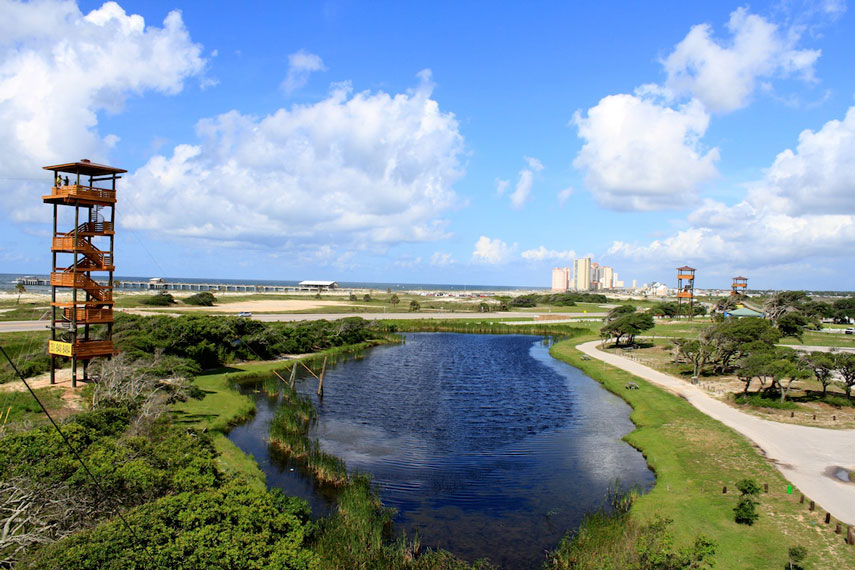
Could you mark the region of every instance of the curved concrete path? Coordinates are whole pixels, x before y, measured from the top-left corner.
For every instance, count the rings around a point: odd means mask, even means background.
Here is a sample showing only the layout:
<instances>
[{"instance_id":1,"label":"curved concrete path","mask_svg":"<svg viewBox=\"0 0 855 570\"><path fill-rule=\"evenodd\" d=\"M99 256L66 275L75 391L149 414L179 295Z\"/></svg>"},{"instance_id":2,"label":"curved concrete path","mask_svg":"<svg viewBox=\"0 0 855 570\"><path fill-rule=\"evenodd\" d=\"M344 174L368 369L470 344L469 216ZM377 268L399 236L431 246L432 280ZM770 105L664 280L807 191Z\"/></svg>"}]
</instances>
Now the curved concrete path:
<instances>
[{"instance_id":1,"label":"curved concrete path","mask_svg":"<svg viewBox=\"0 0 855 570\"><path fill-rule=\"evenodd\" d=\"M834 430L774 422L746 414L710 396L700 388L626 358L599 350L600 341L591 341L577 346L583 353L622 369L685 398L697 409L737 431L759 446L784 476L805 494L840 521L851 525L855 524L855 484L842 481L833 476L830 469L837 466L855 470L855 430Z\"/></svg>"}]
</instances>

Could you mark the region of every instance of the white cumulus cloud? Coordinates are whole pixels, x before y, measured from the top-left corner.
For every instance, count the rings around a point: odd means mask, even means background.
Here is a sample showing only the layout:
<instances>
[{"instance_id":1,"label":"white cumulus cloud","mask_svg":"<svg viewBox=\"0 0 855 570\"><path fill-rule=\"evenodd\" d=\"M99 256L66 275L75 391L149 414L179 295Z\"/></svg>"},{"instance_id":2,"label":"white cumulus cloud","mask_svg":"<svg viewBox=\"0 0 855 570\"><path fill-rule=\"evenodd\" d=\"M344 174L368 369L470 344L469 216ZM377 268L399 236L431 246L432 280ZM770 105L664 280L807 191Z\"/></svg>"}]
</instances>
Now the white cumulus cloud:
<instances>
[{"instance_id":1,"label":"white cumulus cloud","mask_svg":"<svg viewBox=\"0 0 855 570\"><path fill-rule=\"evenodd\" d=\"M492 264L500 264L509 261L513 254L516 246L510 246L499 238L493 239L486 236L481 236L475 245L473 253L473 260L477 262Z\"/></svg>"},{"instance_id":2,"label":"white cumulus cloud","mask_svg":"<svg viewBox=\"0 0 855 570\"><path fill-rule=\"evenodd\" d=\"M578 112L574 115L573 122L585 143L573 163L575 167L586 171L585 182L603 207L621 210L652 210L676 208L694 203L699 185L717 176L715 164L719 157L718 149L704 150L700 140L707 131L709 116L699 101L693 100L674 108L663 105L649 95L643 93L634 95L624 94L606 96L584 116Z\"/></svg>"},{"instance_id":3,"label":"white cumulus cloud","mask_svg":"<svg viewBox=\"0 0 855 570\"><path fill-rule=\"evenodd\" d=\"M820 55L820 50L795 49L800 37L799 28L781 30L778 25L758 15L749 13L747 8L741 7L732 12L726 27L732 36L729 42L712 38L712 27L708 24L696 25L662 62L668 77L665 85L678 93L686 93L702 102L710 110L720 112L732 111L747 105L760 80L794 75L809 81L813 79L814 66Z\"/></svg>"},{"instance_id":4,"label":"white cumulus cloud","mask_svg":"<svg viewBox=\"0 0 855 570\"><path fill-rule=\"evenodd\" d=\"M525 259L532 261L557 260L572 260L576 258L576 252L573 250L560 251L548 249L542 245L537 248L523 251L520 255Z\"/></svg>"},{"instance_id":5,"label":"white cumulus cloud","mask_svg":"<svg viewBox=\"0 0 855 570\"><path fill-rule=\"evenodd\" d=\"M542 171L544 167L540 160L532 157L524 157L527 167L520 170L519 174L519 178L514 191L509 196L513 209L521 209L527 200L531 192L535 173Z\"/></svg>"},{"instance_id":6,"label":"white cumulus cloud","mask_svg":"<svg viewBox=\"0 0 855 570\"><path fill-rule=\"evenodd\" d=\"M665 238L641 245L623 242L613 242L609 253L640 260L682 262L688 260L713 264L734 261L759 267L772 266L819 257L839 258L849 256L855 245L855 179L850 165L855 164L855 107L848 110L843 120L830 120L818 130L802 132L795 150L787 150L779 154L762 179L748 185L749 190L743 200L732 206L713 200L707 200L687 217L687 228Z\"/></svg>"},{"instance_id":7,"label":"white cumulus cloud","mask_svg":"<svg viewBox=\"0 0 855 570\"><path fill-rule=\"evenodd\" d=\"M430 261L431 265L438 266L444 266L449 265L455 263L455 262L451 253L437 251L433 253Z\"/></svg>"},{"instance_id":8,"label":"white cumulus cloud","mask_svg":"<svg viewBox=\"0 0 855 570\"><path fill-rule=\"evenodd\" d=\"M317 71L325 71L326 69L320 56L301 50L297 52L289 55L289 67L286 76L281 85L282 89L288 94L304 86L308 81L310 74Z\"/></svg>"},{"instance_id":9,"label":"white cumulus cloud","mask_svg":"<svg viewBox=\"0 0 855 570\"><path fill-rule=\"evenodd\" d=\"M187 78L202 73L205 65L200 45L193 43L178 11L169 12L161 27L147 26L140 15L129 15L116 3L110 2L84 15L74 3L46 0L32 3L4 2L0 6L0 122L0 175L10 178L30 178L41 171L41 166L89 158L106 162L110 148L119 140L114 134L101 135L98 130L98 112L121 112L126 97L152 91L171 94L181 91ZM2 193L9 204L28 203L23 194L32 195L32 189L24 182ZM39 214L16 209L17 219L41 218Z\"/></svg>"},{"instance_id":10,"label":"white cumulus cloud","mask_svg":"<svg viewBox=\"0 0 855 570\"><path fill-rule=\"evenodd\" d=\"M559 201L559 206L563 208L566 203L572 195L574 191L572 187L568 187L559 191L557 195L558 203Z\"/></svg>"},{"instance_id":11,"label":"white cumulus cloud","mask_svg":"<svg viewBox=\"0 0 855 570\"><path fill-rule=\"evenodd\" d=\"M129 179L126 193L137 207L122 218L127 226L167 235L200 238L228 243L280 248L335 242L357 248L439 239L447 235L441 214L458 202L452 184L463 174L459 160L464 144L453 114L442 112L433 98L429 72L423 72L418 87L406 93L363 92L352 95L346 87L338 84L327 98L313 104L284 108L261 118L232 111L197 123L198 144L178 145L170 155L155 156Z\"/></svg>"}]
</instances>

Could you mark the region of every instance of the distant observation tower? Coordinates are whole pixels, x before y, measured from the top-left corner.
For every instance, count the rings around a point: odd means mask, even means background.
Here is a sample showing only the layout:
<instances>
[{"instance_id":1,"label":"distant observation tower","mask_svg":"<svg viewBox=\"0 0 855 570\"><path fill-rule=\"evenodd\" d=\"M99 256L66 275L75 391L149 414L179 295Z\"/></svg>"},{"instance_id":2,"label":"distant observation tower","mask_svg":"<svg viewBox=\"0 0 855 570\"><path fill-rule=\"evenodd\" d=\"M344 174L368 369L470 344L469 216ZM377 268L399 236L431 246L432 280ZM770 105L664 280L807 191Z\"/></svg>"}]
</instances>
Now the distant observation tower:
<instances>
[{"instance_id":1,"label":"distant observation tower","mask_svg":"<svg viewBox=\"0 0 855 570\"><path fill-rule=\"evenodd\" d=\"M43 167L54 173L51 193L42 197L44 202L53 205L51 293L51 338L49 345L51 384L55 383L55 363L57 358L69 358L72 365L72 386L77 387L77 362L82 362L83 381L88 381L88 365L93 358L110 357L116 353L112 342L114 253L116 182L126 170L94 163L85 158L78 162ZM63 222L67 224L73 220L72 229L59 230L61 206L67 206L62 211ZM58 292L70 292L71 299L58 300Z\"/></svg>"},{"instance_id":2,"label":"distant observation tower","mask_svg":"<svg viewBox=\"0 0 855 570\"><path fill-rule=\"evenodd\" d=\"M747 277L734 277L733 279L731 296L744 295L747 288Z\"/></svg>"},{"instance_id":3,"label":"distant observation tower","mask_svg":"<svg viewBox=\"0 0 855 570\"><path fill-rule=\"evenodd\" d=\"M678 317L683 313L682 309L683 303L688 303L688 319L691 320L693 316L694 292L695 269L688 266L677 268L678 273L677 278L678 282L677 287L678 309Z\"/></svg>"}]
</instances>

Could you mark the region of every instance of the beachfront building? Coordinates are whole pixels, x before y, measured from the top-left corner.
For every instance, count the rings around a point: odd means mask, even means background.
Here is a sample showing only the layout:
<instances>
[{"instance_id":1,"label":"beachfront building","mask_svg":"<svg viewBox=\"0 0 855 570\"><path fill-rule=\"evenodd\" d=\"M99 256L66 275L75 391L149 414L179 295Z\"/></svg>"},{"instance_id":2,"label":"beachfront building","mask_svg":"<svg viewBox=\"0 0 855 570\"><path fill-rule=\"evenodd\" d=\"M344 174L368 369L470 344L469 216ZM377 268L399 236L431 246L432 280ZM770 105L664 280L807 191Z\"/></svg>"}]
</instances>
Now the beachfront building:
<instances>
[{"instance_id":1,"label":"beachfront building","mask_svg":"<svg viewBox=\"0 0 855 570\"><path fill-rule=\"evenodd\" d=\"M573 278L573 289L580 291L588 291L591 287L591 258L574 259Z\"/></svg>"},{"instance_id":2,"label":"beachfront building","mask_svg":"<svg viewBox=\"0 0 855 570\"><path fill-rule=\"evenodd\" d=\"M552 291L561 292L566 292L571 286L571 279L572 271L570 267L555 267L552 271Z\"/></svg>"},{"instance_id":3,"label":"beachfront building","mask_svg":"<svg viewBox=\"0 0 855 570\"><path fill-rule=\"evenodd\" d=\"M338 283L334 281L314 281L309 280L305 281L301 281L298 285L301 290L318 291L316 292L327 291L332 290L338 288Z\"/></svg>"}]
</instances>

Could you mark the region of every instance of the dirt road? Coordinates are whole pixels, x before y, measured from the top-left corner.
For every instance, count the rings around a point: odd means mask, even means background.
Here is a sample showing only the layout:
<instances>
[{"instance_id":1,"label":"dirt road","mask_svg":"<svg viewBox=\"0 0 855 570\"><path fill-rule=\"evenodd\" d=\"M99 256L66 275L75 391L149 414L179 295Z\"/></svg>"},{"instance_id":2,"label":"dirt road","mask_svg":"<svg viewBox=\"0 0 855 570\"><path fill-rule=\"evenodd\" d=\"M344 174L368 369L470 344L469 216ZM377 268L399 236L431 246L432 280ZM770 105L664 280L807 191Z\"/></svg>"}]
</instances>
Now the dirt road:
<instances>
[{"instance_id":1,"label":"dirt road","mask_svg":"<svg viewBox=\"0 0 855 570\"><path fill-rule=\"evenodd\" d=\"M600 341L592 341L578 346L584 353L627 371L686 399L697 409L737 431L759 446L778 469L807 496L839 520L848 524L855 524L855 483L846 483L834 476L835 469L841 467L851 470L855 469L855 430L836 430L779 423L746 414L709 395L700 388L626 358L599 350Z\"/></svg>"}]
</instances>

